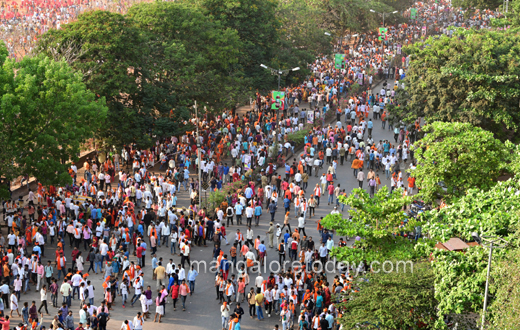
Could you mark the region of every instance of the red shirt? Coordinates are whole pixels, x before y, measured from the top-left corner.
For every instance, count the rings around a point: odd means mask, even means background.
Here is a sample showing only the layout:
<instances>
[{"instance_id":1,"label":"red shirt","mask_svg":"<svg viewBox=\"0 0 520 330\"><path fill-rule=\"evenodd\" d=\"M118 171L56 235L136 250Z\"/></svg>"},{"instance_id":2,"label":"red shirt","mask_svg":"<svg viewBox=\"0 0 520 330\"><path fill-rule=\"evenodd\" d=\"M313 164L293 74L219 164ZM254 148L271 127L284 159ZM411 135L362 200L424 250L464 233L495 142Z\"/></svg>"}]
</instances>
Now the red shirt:
<instances>
[{"instance_id":1,"label":"red shirt","mask_svg":"<svg viewBox=\"0 0 520 330\"><path fill-rule=\"evenodd\" d=\"M136 251L136 254L138 258L141 258L142 256L142 254L145 249L141 246L139 246Z\"/></svg>"}]
</instances>

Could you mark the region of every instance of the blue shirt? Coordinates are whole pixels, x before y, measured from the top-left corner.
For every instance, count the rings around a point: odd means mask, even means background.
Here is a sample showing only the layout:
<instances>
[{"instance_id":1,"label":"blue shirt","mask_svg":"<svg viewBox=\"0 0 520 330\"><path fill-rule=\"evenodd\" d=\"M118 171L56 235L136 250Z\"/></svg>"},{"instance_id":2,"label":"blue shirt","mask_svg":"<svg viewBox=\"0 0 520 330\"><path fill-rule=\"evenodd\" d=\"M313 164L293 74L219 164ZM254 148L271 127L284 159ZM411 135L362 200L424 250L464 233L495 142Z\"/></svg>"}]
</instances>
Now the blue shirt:
<instances>
[{"instance_id":1,"label":"blue shirt","mask_svg":"<svg viewBox=\"0 0 520 330\"><path fill-rule=\"evenodd\" d=\"M256 206L255 209L255 214L256 216L260 216L262 214L262 210L261 206Z\"/></svg>"},{"instance_id":2,"label":"blue shirt","mask_svg":"<svg viewBox=\"0 0 520 330\"><path fill-rule=\"evenodd\" d=\"M242 215L243 207L240 203L238 203L235 205L235 209L236 215Z\"/></svg>"},{"instance_id":3,"label":"blue shirt","mask_svg":"<svg viewBox=\"0 0 520 330\"><path fill-rule=\"evenodd\" d=\"M289 233L285 233L284 236L284 242L287 243L288 239L291 235Z\"/></svg>"},{"instance_id":4,"label":"blue shirt","mask_svg":"<svg viewBox=\"0 0 520 330\"><path fill-rule=\"evenodd\" d=\"M141 244L141 245L144 249L142 253L143 256L147 255L146 254L147 244L143 241Z\"/></svg>"},{"instance_id":5,"label":"blue shirt","mask_svg":"<svg viewBox=\"0 0 520 330\"><path fill-rule=\"evenodd\" d=\"M188 281L195 281L196 277L198 276L198 272L195 270L190 270L188 274Z\"/></svg>"},{"instance_id":6,"label":"blue shirt","mask_svg":"<svg viewBox=\"0 0 520 330\"><path fill-rule=\"evenodd\" d=\"M367 128L372 129L373 127L373 122L371 121L370 120L367 124Z\"/></svg>"},{"instance_id":7,"label":"blue shirt","mask_svg":"<svg viewBox=\"0 0 520 330\"><path fill-rule=\"evenodd\" d=\"M252 189L249 186L248 188L246 188L245 192L245 196L248 200L249 199L252 197L253 193Z\"/></svg>"},{"instance_id":8,"label":"blue shirt","mask_svg":"<svg viewBox=\"0 0 520 330\"><path fill-rule=\"evenodd\" d=\"M154 269L158 267L158 261L156 257L155 257L153 258L152 259L152 268Z\"/></svg>"},{"instance_id":9,"label":"blue shirt","mask_svg":"<svg viewBox=\"0 0 520 330\"><path fill-rule=\"evenodd\" d=\"M265 252L266 250L266 246L263 244L259 244L258 249L259 252Z\"/></svg>"}]
</instances>

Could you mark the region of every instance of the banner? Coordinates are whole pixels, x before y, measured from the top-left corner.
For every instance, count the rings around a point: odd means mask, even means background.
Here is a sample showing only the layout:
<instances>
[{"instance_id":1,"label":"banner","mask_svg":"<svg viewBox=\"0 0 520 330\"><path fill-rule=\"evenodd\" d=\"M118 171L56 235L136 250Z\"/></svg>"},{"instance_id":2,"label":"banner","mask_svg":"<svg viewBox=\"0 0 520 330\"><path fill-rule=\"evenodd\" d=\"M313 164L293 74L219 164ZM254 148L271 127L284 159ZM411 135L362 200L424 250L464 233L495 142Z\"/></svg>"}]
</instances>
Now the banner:
<instances>
[{"instance_id":1,"label":"banner","mask_svg":"<svg viewBox=\"0 0 520 330\"><path fill-rule=\"evenodd\" d=\"M359 73L357 76L358 80L358 84L360 85L363 85L363 80L364 76L363 73Z\"/></svg>"},{"instance_id":2,"label":"banner","mask_svg":"<svg viewBox=\"0 0 520 330\"><path fill-rule=\"evenodd\" d=\"M335 68L338 69L344 69L345 67L345 55L343 54L335 54Z\"/></svg>"},{"instance_id":3,"label":"banner","mask_svg":"<svg viewBox=\"0 0 520 330\"><path fill-rule=\"evenodd\" d=\"M411 14L410 17L412 19L416 19L417 17L417 10L416 8L412 8L410 14Z\"/></svg>"},{"instance_id":4,"label":"banner","mask_svg":"<svg viewBox=\"0 0 520 330\"><path fill-rule=\"evenodd\" d=\"M307 114L307 123L309 124L313 124L314 122L314 112L312 111L308 111Z\"/></svg>"},{"instance_id":5,"label":"banner","mask_svg":"<svg viewBox=\"0 0 520 330\"><path fill-rule=\"evenodd\" d=\"M272 99L273 103L272 104L271 109L275 110L279 110L279 109L283 111L284 110L284 106L285 92L281 91L273 91L272 94Z\"/></svg>"},{"instance_id":6,"label":"banner","mask_svg":"<svg viewBox=\"0 0 520 330\"><path fill-rule=\"evenodd\" d=\"M399 56L401 53L401 49L402 47L399 43L396 47L396 51Z\"/></svg>"},{"instance_id":7,"label":"banner","mask_svg":"<svg viewBox=\"0 0 520 330\"><path fill-rule=\"evenodd\" d=\"M422 29L422 35L425 36L426 36L427 31L427 27L425 26L423 26Z\"/></svg>"},{"instance_id":8,"label":"banner","mask_svg":"<svg viewBox=\"0 0 520 330\"><path fill-rule=\"evenodd\" d=\"M379 38L377 38L381 41L383 40L387 40L388 37L387 36L388 28L380 27L379 30L379 34L378 32Z\"/></svg>"}]
</instances>

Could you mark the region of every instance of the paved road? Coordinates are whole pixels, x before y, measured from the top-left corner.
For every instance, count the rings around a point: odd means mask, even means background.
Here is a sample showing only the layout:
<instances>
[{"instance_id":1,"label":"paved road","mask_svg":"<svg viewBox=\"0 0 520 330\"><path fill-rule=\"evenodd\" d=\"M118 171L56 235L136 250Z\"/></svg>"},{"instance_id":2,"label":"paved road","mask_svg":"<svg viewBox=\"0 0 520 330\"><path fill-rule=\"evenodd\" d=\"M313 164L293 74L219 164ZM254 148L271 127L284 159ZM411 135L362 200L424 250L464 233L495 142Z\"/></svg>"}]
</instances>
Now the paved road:
<instances>
[{"instance_id":1,"label":"paved road","mask_svg":"<svg viewBox=\"0 0 520 330\"><path fill-rule=\"evenodd\" d=\"M155 323L145 323L144 329L166 329L173 324L189 330L211 329L216 330L220 329L221 320L220 315L220 305L216 299L214 284L215 274L208 272L201 272L197 279L194 295L187 299L187 311L183 312L181 307L174 312L171 304L166 305L166 314L161 324ZM117 297L114 309L111 313L111 321L107 324L110 330L119 329L124 319L132 319L139 310L140 306L122 308L120 297ZM241 323L242 329L273 329L275 324L279 324L281 330L281 325L275 314L261 322L249 318L247 303L243 303L246 314ZM336 185L338 183L349 192L354 188L358 187L358 183L350 167L350 162L345 162L344 166L338 166ZM314 237L315 242L319 240L315 221L328 214L332 210L332 206L328 206L323 201L316 211L316 216L308 219L306 229L308 236ZM212 246L206 247L194 247L191 256L192 260L211 262ZM373 137L375 141L387 139L393 139L393 133L387 129L382 131L380 120L375 120L374 124ZM89 278L97 289L95 295L95 304L98 305L101 300L102 280L101 275L92 274ZM260 226L253 228L255 236L259 235L265 238L269 223L269 217L265 212L260 221ZM176 263L180 263L180 256L171 256L169 248L161 247L158 251L157 256L162 257L166 264L171 257ZM144 283L155 289L155 283L152 279L151 266L147 266L145 270ZM21 297L22 302L35 300L39 303L39 296L32 287L34 291ZM180 206L189 205L188 192L180 192L178 197ZM235 225L228 229L228 239L234 240L234 232L239 227L244 233L247 227ZM267 255L267 262L278 260L277 251L268 248ZM79 301L75 300L73 304L75 321L79 319L78 313ZM51 316L45 316L44 325L48 326L51 317L57 310L50 308ZM283 223L283 212L277 211L275 222ZM309 187L314 187L319 179L312 176L309 180ZM47 256L53 256L54 252L52 248L46 248ZM297 219L291 218L292 229L297 226ZM388 181L380 174L383 185L389 185ZM70 257L70 250L66 244L66 256ZM22 320L15 316L12 323L17 323ZM223 249L228 253L230 245L224 245ZM377 86L374 90L374 94L379 92L381 86ZM151 311L153 316L156 307L152 306ZM269 270L264 276L266 279L269 275ZM251 280L253 283L255 275L251 275ZM339 237L335 236L334 239L337 243ZM330 275L329 279L331 282L334 275ZM388 81L392 87L393 81ZM130 258L135 261L135 256ZM250 291L248 286L246 292ZM58 301L61 302L61 295ZM47 259L43 259L45 264Z\"/></svg>"}]
</instances>

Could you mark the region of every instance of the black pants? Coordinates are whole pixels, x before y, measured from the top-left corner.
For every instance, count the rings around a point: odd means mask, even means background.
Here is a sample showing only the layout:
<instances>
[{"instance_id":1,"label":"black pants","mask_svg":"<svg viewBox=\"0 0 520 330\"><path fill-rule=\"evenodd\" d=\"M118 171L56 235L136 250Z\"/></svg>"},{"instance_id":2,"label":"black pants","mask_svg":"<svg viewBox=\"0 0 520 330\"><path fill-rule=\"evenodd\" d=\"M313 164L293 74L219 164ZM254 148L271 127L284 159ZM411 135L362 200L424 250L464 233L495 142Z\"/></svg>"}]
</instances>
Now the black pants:
<instances>
[{"instance_id":1,"label":"black pants","mask_svg":"<svg viewBox=\"0 0 520 330\"><path fill-rule=\"evenodd\" d=\"M298 233L300 234L302 231L303 233L304 234L302 235L307 236L305 230L305 228L298 228Z\"/></svg>"},{"instance_id":2,"label":"black pants","mask_svg":"<svg viewBox=\"0 0 520 330\"><path fill-rule=\"evenodd\" d=\"M248 216L247 221L247 226L251 226L252 224L252 218L249 218Z\"/></svg>"},{"instance_id":3,"label":"black pants","mask_svg":"<svg viewBox=\"0 0 520 330\"><path fill-rule=\"evenodd\" d=\"M344 157L345 159L344 155L342 156L341 154L340 157L340 164L343 165L344 161Z\"/></svg>"},{"instance_id":4,"label":"black pants","mask_svg":"<svg viewBox=\"0 0 520 330\"><path fill-rule=\"evenodd\" d=\"M47 315L48 314L49 314L47 305L47 301L45 300L40 302L42 303L41 304L38 310L38 313L42 313L41 312L42 307L44 307Z\"/></svg>"},{"instance_id":5,"label":"black pants","mask_svg":"<svg viewBox=\"0 0 520 330\"><path fill-rule=\"evenodd\" d=\"M254 304L250 305L249 306L249 312L250 316L254 317L255 315L256 317L256 305Z\"/></svg>"}]
</instances>

